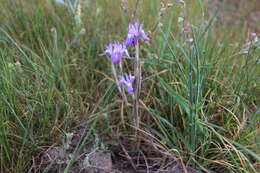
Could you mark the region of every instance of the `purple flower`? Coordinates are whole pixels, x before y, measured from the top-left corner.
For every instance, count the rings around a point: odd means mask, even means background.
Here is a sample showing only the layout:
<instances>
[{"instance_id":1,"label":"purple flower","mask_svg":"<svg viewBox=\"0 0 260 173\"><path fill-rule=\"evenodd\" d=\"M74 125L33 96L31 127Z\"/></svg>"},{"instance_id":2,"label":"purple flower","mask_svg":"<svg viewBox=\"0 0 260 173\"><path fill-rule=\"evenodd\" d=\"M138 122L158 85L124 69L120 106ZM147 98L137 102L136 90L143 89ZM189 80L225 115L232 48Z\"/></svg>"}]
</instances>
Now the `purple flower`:
<instances>
[{"instance_id":1,"label":"purple flower","mask_svg":"<svg viewBox=\"0 0 260 173\"><path fill-rule=\"evenodd\" d=\"M129 94L133 93L133 89L134 90L132 85L135 78L135 76L132 76L130 72L129 74L125 74L122 76L120 76L120 81L118 83L118 87L121 87L124 83L126 87Z\"/></svg>"},{"instance_id":2,"label":"purple flower","mask_svg":"<svg viewBox=\"0 0 260 173\"><path fill-rule=\"evenodd\" d=\"M145 40L149 40L148 36L145 33L143 29L143 24L138 24L138 22L134 22L136 23L131 23L129 24L127 37L125 41L125 44L126 46L135 45L140 38L143 38Z\"/></svg>"},{"instance_id":3,"label":"purple flower","mask_svg":"<svg viewBox=\"0 0 260 173\"><path fill-rule=\"evenodd\" d=\"M108 54L106 55L110 55L110 56L112 63L117 63L121 60L124 55L130 56L129 55L125 45L118 42L114 42L116 43L110 43L110 44L106 46L106 50L101 54L102 56Z\"/></svg>"}]
</instances>

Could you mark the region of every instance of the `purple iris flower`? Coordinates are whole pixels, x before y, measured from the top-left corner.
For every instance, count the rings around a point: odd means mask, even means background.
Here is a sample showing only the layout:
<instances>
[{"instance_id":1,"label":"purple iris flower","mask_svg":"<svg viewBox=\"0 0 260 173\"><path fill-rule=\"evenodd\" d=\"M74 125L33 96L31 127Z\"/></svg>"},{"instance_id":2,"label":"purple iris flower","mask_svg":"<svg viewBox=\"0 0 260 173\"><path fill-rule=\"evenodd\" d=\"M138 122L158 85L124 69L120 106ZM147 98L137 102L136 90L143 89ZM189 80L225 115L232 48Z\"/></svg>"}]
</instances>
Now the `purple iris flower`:
<instances>
[{"instance_id":1,"label":"purple iris flower","mask_svg":"<svg viewBox=\"0 0 260 173\"><path fill-rule=\"evenodd\" d=\"M133 23L130 23L128 27L128 32L127 37L125 41L125 45L128 46L132 45L136 45L137 41L141 38L142 38L147 41L148 40L149 40L148 36L145 33L143 29L143 24L140 24L137 22Z\"/></svg>"},{"instance_id":2,"label":"purple iris flower","mask_svg":"<svg viewBox=\"0 0 260 173\"><path fill-rule=\"evenodd\" d=\"M124 55L129 56L128 52L125 45L118 42L114 42L116 43L110 43L110 44L106 46L106 50L101 54L102 56L108 54L106 55L110 55L110 56L112 63L117 63L121 60Z\"/></svg>"},{"instance_id":3,"label":"purple iris flower","mask_svg":"<svg viewBox=\"0 0 260 173\"><path fill-rule=\"evenodd\" d=\"M133 86L133 82L135 78L135 76L132 76L130 72L129 74L125 74L122 76L120 76L120 81L118 83L118 87L121 87L124 83L126 87L129 94L133 93L134 90L132 84Z\"/></svg>"}]
</instances>

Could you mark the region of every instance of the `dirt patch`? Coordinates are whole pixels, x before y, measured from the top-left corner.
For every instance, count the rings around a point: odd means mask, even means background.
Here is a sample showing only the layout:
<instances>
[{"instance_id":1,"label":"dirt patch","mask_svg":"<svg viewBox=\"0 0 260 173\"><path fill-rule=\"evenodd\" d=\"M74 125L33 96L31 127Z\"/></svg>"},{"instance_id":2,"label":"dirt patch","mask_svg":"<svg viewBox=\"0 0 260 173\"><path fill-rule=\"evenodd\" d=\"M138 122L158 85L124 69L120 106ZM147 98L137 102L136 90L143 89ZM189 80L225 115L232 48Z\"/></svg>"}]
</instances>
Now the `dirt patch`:
<instances>
[{"instance_id":1,"label":"dirt patch","mask_svg":"<svg viewBox=\"0 0 260 173\"><path fill-rule=\"evenodd\" d=\"M68 172L71 173L186 173L196 173L197 171L188 166L184 166L184 164L178 161L174 160L169 164L165 156L155 150L152 146L143 141L137 151L134 144L129 138L117 138L117 142L105 147L100 141L97 135L88 136L86 141L80 151L79 149L80 144L84 139L88 130L84 124L73 129L71 133L66 134L63 140L47 150L42 152L37 158L30 170L33 170L30 172L62 173L70 163L72 163ZM74 158L74 162L70 161Z\"/></svg>"}]
</instances>

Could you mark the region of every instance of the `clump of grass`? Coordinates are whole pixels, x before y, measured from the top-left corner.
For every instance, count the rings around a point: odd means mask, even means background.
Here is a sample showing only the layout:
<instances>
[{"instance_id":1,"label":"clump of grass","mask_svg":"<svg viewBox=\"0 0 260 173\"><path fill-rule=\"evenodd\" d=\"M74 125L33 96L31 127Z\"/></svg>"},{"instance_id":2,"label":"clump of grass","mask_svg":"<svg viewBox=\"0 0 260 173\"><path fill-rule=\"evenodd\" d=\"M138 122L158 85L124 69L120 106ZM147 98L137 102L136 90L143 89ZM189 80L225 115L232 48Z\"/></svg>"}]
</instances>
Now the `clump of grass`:
<instances>
[{"instance_id":1,"label":"clump of grass","mask_svg":"<svg viewBox=\"0 0 260 173\"><path fill-rule=\"evenodd\" d=\"M255 66L259 60L255 50L245 56L240 54L240 50L232 50L231 46L227 45L216 45L212 39L212 31L216 30L212 25L215 18L212 18L206 25L202 25L190 28L190 31L185 33L185 29L179 28L180 32L174 34L169 30L171 23L162 28L159 28L159 38L156 45L162 45L157 52L153 50L147 64L150 73L155 74L163 73L151 80L153 84L151 90L154 92L150 96L153 103L145 103L145 108L154 119L154 123L147 126L169 152L174 149L172 155L178 155L181 151L181 154L188 163L205 171L212 171L221 172L225 171L232 172L254 172L256 171L252 163L251 156L258 161L257 151L255 152L243 145L238 144L236 137L241 131L241 129L246 129L252 120L255 124L255 119L253 115L257 112L257 105L253 110L249 110L248 106L253 103L247 102L249 97L251 101L255 102L258 98L250 94L249 88L245 87L240 83L256 82L257 71L252 70L249 79L245 80L245 76L249 77L248 70L258 68ZM247 56L250 56L251 67L245 65ZM249 144L255 149L255 143L259 143L255 141ZM234 75L234 70L241 72L238 76ZM225 44L226 40L216 40ZM235 78L239 76L242 78L241 81ZM257 134L256 130L250 132ZM237 62L237 58L243 59ZM228 47L230 50L223 50ZM238 92L237 87L240 88Z\"/></svg>"},{"instance_id":2,"label":"clump of grass","mask_svg":"<svg viewBox=\"0 0 260 173\"><path fill-rule=\"evenodd\" d=\"M149 47L140 49L141 55L140 59L143 69L142 87L140 101L140 116L141 124L139 130L154 137L152 142L168 153L169 161L174 158L180 158L182 162L199 170L211 172L256 172L255 166L259 160L259 126L259 81L259 43L253 43L251 39L247 38L247 32L240 30L240 25L231 27L223 22L222 26L214 25L215 21L220 22L215 13L209 18L204 2L200 1L187 2L185 7L177 3L169 10L163 11L163 15L158 16L158 12L165 6L160 5L161 1L141 0L137 13L140 21L145 21L147 28L151 28L151 39ZM126 12L120 9L119 1L109 1L98 0L90 2L86 5L82 4L81 8L74 8L74 13L69 12L66 7L56 5L49 0L47 4L40 1L10 1L0 4L1 9L0 38L0 165L0 172L26 172L30 166L34 153L45 149L58 139L62 131L66 131L74 125L84 121L92 121L99 124L105 134L116 128L123 134L127 134L128 130L122 110L129 111L124 105L118 105L119 95L115 86L110 77L110 68L105 59L99 56L104 44L120 37L125 30L131 17L131 10L135 5L135 1L129 1L125 4L129 8ZM240 33L231 33L238 29Z\"/></svg>"}]
</instances>

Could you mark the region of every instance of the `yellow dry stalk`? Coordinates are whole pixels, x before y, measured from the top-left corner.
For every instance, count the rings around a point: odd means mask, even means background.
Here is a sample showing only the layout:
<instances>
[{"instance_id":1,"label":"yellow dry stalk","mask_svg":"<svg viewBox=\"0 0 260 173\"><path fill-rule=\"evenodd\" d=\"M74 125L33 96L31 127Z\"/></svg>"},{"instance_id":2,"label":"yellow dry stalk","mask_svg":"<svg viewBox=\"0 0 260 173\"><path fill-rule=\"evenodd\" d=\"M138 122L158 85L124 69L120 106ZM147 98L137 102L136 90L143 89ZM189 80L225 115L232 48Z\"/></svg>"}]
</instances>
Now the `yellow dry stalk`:
<instances>
[{"instance_id":1,"label":"yellow dry stalk","mask_svg":"<svg viewBox=\"0 0 260 173\"><path fill-rule=\"evenodd\" d=\"M81 25L82 24L81 17L82 12L81 14L82 6L82 0L79 0L79 4L78 2L76 13L77 11L77 19L78 25Z\"/></svg>"}]
</instances>

